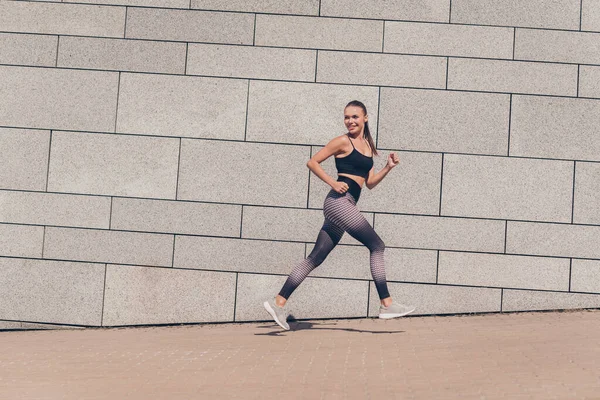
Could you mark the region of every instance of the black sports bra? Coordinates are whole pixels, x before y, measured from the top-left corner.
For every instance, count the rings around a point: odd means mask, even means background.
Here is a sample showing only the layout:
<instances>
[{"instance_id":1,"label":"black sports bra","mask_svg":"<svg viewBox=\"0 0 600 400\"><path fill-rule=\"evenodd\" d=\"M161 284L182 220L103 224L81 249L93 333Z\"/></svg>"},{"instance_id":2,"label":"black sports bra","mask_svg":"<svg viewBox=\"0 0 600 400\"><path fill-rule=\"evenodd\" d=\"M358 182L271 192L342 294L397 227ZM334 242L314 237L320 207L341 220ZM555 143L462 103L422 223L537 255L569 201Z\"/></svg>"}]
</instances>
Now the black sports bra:
<instances>
[{"instance_id":1,"label":"black sports bra","mask_svg":"<svg viewBox=\"0 0 600 400\"><path fill-rule=\"evenodd\" d=\"M351 145L352 143L353 151L345 157L335 158L335 162L338 174L343 173L363 177L365 180L373 166L373 158L364 155L358 151L356 149L350 138L349 138Z\"/></svg>"}]
</instances>

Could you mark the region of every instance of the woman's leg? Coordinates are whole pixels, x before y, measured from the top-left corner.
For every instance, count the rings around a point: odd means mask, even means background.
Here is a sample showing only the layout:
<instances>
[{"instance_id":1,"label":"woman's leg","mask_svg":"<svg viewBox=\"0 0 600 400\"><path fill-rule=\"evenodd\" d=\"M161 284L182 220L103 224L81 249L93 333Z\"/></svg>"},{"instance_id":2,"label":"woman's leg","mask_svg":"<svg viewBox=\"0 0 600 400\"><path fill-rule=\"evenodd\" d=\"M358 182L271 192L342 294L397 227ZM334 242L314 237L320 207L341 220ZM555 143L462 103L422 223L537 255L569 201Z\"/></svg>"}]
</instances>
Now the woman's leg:
<instances>
[{"instance_id":1,"label":"woman's leg","mask_svg":"<svg viewBox=\"0 0 600 400\"><path fill-rule=\"evenodd\" d=\"M326 218L331 221L334 225L341 228L368 248L370 252L370 263L371 273L380 299L385 306L389 305L391 300L387 285L385 270L384 256L385 244L357 208L354 199L348 194L342 197L330 196L326 199L324 210Z\"/></svg>"},{"instance_id":2,"label":"woman's leg","mask_svg":"<svg viewBox=\"0 0 600 400\"><path fill-rule=\"evenodd\" d=\"M339 242L345 231L326 219L322 228L319 233L314 247L309 256L297 265L293 270L289 276L276 299L277 305L284 306L285 302L293 292L309 274L313 270L320 265Z\"/></svg>"}]
</instances>

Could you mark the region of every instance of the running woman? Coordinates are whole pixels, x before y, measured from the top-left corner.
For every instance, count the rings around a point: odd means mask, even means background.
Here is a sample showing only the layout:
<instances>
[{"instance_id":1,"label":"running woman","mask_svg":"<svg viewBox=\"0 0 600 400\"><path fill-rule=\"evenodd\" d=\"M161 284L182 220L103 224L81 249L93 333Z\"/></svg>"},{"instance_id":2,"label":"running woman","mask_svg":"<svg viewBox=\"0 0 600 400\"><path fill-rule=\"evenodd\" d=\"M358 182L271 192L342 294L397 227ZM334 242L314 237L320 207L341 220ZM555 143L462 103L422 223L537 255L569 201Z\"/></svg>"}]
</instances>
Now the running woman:
<instances>
[{"instance_id":1,"label":"running woman","mask_svg":"<svg viewBox=\"0 0 600 400\"><path fill-rule=\"evenodd\" d=\"M401 317L415 311L414 307L394 303L388 291L384 265L384 243L357 208L357 204L364 183L370 190L379 184L382 180L400 161L395 153L389 153L386 166L376 173L373 166L373 155L378 155L369 129L367 110L362 102L354 100L347 104L344 110L344 122L348 132L332 140L308 161L307 166L319 178L332 187L324 202L323 211L325 219L312 252L294 268L277 296L264 302L264 307L279 326L286 330L290 329L287 321L287 313L284 307L289 297L308 275L313 270L320 265L339 242L343 234L347 232L369 249L371 273L381 302L378 318L387 319ZM334 155L338 176L337 181L327 175L320 163Z\"/></svg>"}]
</instances>

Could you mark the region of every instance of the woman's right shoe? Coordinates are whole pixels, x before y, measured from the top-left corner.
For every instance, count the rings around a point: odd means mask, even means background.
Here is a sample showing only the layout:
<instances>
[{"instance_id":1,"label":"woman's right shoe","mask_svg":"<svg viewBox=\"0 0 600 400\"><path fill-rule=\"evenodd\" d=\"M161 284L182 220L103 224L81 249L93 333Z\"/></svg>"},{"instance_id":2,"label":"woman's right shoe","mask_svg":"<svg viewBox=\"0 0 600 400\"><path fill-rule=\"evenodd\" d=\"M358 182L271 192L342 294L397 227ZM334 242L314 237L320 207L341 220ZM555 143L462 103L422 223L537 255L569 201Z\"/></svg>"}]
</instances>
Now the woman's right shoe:
<instances>
[{"instance_id":1,"label":"woman's right shoe","mask_svg":"<svg viewBox=\"0 0 600 400\"><path fill-rule=\"evenodd\" d=\"M379 319L388 319L401 317L411 313L417 309L413 306L409 306L396 303L392 303L390 306L386 307L382 305L380 306L379 315Z\"/></svg>"},{"instance_id":2,"label":"woman's right shoe","mask_svg":"<svg viewBox=\"0 0 600 400\"><path fill-rule=\"evenodd\" d=\"M291 330L287 322L287 314L284 308L276 305L274 298L268 300L263 303L265 309L271 316L279 326L285 330Z\"/></svg>"}]
</instances>

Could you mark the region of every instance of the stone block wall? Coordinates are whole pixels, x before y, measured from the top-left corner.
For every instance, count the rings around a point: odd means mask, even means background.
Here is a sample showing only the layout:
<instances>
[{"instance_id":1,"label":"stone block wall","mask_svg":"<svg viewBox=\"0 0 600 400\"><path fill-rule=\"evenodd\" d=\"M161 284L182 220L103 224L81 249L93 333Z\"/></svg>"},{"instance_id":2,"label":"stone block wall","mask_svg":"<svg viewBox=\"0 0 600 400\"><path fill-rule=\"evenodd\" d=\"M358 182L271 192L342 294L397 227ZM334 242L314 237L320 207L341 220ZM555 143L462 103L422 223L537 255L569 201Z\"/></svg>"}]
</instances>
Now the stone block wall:
<instances>
[{"instance_id":1,"label":"stone block wall","mask_svg":"<svg viewBox=\"0 0 600 400\"><path fill-rule=\"evenodd\" d=\"M401 163L372 193L366 189L358 206L386 243L387 273L394 298L416 305L418 314L440 314L600 307L600 0L284 0L280 1L156 0L0 1L0 328L71 326L104 326L265 320L261 302L278 291L289 271L311 251L323 218L321 209L328 187L306 169L305 162L329 140L343 132L342 107L353 98L365 102L381 156L375 162L379 169L390 151L399 151ZM369 275L368 250L348 236L292 296L289 309L297 319L377 316L377 295ZM330 175L336 171L330 159L323 164Z\"/></svg>"}]
</instances>

